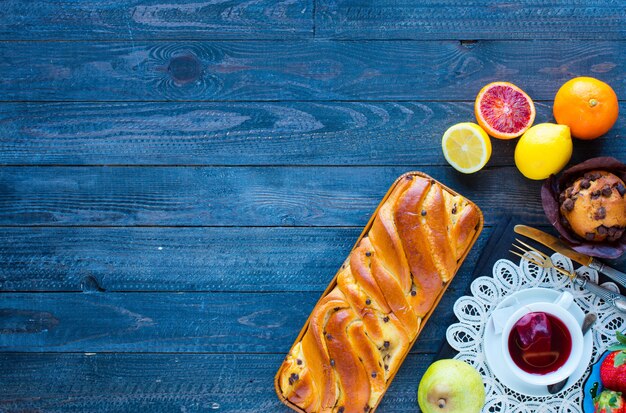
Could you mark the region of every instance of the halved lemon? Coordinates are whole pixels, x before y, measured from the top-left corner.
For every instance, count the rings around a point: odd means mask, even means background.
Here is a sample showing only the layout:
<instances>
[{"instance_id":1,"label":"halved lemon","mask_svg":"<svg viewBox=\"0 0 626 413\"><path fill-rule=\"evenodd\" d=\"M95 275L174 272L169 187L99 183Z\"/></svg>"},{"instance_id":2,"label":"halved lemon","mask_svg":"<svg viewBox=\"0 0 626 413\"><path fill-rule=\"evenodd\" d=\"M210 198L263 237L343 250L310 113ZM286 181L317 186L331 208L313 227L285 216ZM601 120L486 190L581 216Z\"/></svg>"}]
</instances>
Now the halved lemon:
<instances>
[{"instance_id":1,"label":"halved lemon","mask_svg":"<svg viewBox=\"0 0 626 413\"><path fill-rule=\"evenodd\" d=\"M455 124L445 132L442 139L442 147L444 156L448 163L460 172L468 174L476 172L483 168L490 158L492 152L492 148L489 136L479 125L469 122Z\"/></svg>"}]
</instances>

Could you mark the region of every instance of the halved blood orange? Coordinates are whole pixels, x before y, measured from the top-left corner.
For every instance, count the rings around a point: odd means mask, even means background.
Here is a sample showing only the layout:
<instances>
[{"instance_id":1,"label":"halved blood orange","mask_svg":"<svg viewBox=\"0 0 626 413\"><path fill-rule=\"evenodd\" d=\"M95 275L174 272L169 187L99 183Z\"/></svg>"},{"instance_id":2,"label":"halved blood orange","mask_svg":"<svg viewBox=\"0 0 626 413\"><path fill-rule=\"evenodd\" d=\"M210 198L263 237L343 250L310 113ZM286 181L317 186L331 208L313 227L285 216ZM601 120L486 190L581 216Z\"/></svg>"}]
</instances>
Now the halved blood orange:
<instances>
[{"instance_id":1,"label":"halved blood orange","mask_svg":"<svg viewBox=\"0 0 626 413\"><path fill-rule=\"evenodd\" d=\"M475 106L475 115L480 126L490 135L496 138L503 139L513 139L523 134L533 123L536 115L534 103L526 93L518 87L508 82L494 82L483 87L476 97Z\"/></svg>"}]
</instances>

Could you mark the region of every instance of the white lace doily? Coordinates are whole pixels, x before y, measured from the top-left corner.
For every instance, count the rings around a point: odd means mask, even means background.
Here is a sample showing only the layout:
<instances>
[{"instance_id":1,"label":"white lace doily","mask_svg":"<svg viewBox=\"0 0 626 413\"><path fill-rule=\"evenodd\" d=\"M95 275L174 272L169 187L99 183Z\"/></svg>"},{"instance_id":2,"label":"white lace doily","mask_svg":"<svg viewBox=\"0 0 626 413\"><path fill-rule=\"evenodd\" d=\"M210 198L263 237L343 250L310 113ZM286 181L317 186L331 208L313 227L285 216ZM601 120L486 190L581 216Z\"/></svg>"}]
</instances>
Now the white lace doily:
<instances>
[{"instance_id":1,"label":"white lace doily","mask_svg":"<svg viewBox=\"0 0 626 413\"><path fill-rule=\"evenodd\" d=\"M496 413L546 413L550 412L567 413L578 413L582 412L583 383L590 370L590 366L576 384L558 394L544 397L532 397L520 394L503 385L491 372L486 362L483 346L483 338L490 314L503 299L514 292L531 287L541 287L569 291L574 295L576 303L586 312L595 312L598 318L592 329L594 346L591 363L595 363L611 342L615 342L615 330L624 331L625 316L592 294L571 283L568 278L557 274L554 269L546 270L522 259L519 265L501 258L493 267L493 277L482 276L473 281L471 287L472 296L463 296L454 304L454 311L459 321L447 329L447 341L458 353L455 358L466 361L480 371L485 382L486 402L483 412ZM574 268L570 259L559 254L555 254L551 256L555 264L573 272ZM598 272L586 267L581 267L575 272L594 282L598 283ZM615 291L619 291L615 283L604 283L603 286Z\"/></svg>"}]
</instances>

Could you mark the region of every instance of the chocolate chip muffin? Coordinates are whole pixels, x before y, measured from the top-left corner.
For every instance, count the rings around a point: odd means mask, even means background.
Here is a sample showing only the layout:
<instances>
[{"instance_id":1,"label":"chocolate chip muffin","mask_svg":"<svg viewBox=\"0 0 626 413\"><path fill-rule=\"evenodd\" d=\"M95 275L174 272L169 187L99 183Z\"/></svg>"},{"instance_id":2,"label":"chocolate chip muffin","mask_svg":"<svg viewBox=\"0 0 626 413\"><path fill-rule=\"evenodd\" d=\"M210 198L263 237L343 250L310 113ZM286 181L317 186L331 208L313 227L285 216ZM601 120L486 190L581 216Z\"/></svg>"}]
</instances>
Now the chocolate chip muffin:
<instances>
[{"instance_id":1,"label":"chocolate chip muffin","mask_svg":"<svg viewBox=\"0 0 626 413\"><path fill-rule=\"evenodd\" d=\"M626 228L626 187L624 182L617 176L609 172L596 170L588 172L576 180L560 194L559 199L561 215L564 219L563 224L570 227L577 235L589 241L607 241L612 242L621 238Z\"/></svg>"}]
</instances>

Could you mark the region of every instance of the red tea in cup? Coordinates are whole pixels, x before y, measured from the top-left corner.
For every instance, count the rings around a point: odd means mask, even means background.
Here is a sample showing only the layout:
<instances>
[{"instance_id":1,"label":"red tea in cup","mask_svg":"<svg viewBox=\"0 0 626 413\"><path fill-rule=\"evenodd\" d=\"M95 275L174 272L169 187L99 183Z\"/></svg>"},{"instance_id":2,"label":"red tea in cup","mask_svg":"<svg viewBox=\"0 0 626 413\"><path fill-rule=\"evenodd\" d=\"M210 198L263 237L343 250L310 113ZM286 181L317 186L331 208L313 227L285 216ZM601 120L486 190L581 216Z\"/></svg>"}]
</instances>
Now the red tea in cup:
<instances>
[{"instance_id":1,"label":"red tea in cup","mask_svg":"<svg viewBox=\"0 0 626 413\"><path fill-rule=\"evenodd\" d=\"M520 318L513 326L508 339L508 349L512 359L517 366L525 372L533 374L544 375L555 371L565 364L570 355L572 347L572 340L570 332L562 321L554 315L543 312L531 312Z\"/></svg>"}]
</instances>

